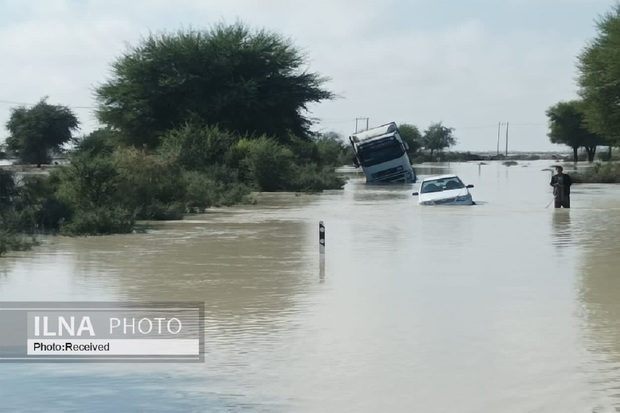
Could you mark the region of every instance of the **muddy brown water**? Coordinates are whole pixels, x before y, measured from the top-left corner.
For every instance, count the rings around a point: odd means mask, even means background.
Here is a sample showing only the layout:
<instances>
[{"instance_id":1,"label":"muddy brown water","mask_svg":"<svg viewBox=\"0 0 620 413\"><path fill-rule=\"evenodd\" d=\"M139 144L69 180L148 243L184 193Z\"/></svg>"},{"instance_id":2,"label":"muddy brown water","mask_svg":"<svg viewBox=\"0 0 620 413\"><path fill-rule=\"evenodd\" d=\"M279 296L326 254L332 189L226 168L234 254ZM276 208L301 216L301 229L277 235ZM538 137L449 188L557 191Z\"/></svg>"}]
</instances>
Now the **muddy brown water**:
<instances>
[{"instance_id":1,"label":"muddy brown water","mask_svg":"<svg viewBox=\"0 0 620 413\"><path fill-rule=\"evenodd\" d=\"M257 205L219 209L178 222L158 223L145 234L84 238L49 237L35 250L0 258L0 301L168 300L205 302L206 351L204 364L0 364L0 412L132 411L261 412L620 412L620 185L574 185L571 210L546 209L551 197L549 162L539 161L514 165L459 163L418 167L418 175L454 172L475 186L471 191L479 205L471 207L418 207L412 194L418 184L386 187L367 186L355 172L344 190L315 195L261 194ZM326 225L326 252L322 260L318 252L318 221Z\"/></svg>"}]
</instances>

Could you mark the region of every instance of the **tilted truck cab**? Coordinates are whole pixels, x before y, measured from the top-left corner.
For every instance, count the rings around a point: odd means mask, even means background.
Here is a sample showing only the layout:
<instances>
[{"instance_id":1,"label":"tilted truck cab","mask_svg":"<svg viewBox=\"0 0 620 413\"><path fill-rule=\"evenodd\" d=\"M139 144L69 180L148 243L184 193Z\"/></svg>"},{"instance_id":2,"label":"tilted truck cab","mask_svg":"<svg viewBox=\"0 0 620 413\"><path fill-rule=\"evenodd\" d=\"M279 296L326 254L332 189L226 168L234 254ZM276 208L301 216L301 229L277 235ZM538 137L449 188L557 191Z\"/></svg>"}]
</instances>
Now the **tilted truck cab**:
<instances>
[{"instance_id":1,"label":"tilted truck cab","mask_svg":"<svg viewBox=\"0 0 620 413\"><path fill-rule=\"evenodd\" d=\"M363 170L367 183L416 183L417 177L407 154L408 147L401 137L396 123L391 122L371 129L353 134L349 138L355 153L354 163Z\"/></svg>"}]
</instances>

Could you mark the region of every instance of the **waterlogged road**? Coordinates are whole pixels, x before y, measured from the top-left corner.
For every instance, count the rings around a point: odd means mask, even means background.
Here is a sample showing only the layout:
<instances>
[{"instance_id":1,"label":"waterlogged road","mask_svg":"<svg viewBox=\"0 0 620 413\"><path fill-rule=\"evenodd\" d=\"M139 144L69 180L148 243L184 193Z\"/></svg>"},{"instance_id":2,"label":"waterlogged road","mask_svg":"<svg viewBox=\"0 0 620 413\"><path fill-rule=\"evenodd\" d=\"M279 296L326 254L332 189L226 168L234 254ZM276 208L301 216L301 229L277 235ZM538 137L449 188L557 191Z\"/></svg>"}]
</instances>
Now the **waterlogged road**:
<instances>
[{"instance_id":1,"label":"waterlogged road","mask_svg":"<svg viewBox=\"0 0 620 413\"><path fill-rule=\"evenodd\" d=\"M218 210L180 222L165 223L147 234L88 238L53 238L32 252L15 254L0 261L0 300L163 300L204 301L206 308L206 361L201 364L0 364L0 412L171 411L220 412L241 411L264 412L612 412L620 410L620 186L574 185L571 211L546 208L551 198L549 163L540 161L506 167L501 165L451 164L449 169L476 186L471 192L480 205L473 207L418 207L410 193L418 186L367 187L358 176L342 190L315 196L263 195L258 205ZM328 242L323 262L318 255L318 221L325 221ZM445 173L447 168L418 168L418 174Z\"/></svg>"}]
</instances>

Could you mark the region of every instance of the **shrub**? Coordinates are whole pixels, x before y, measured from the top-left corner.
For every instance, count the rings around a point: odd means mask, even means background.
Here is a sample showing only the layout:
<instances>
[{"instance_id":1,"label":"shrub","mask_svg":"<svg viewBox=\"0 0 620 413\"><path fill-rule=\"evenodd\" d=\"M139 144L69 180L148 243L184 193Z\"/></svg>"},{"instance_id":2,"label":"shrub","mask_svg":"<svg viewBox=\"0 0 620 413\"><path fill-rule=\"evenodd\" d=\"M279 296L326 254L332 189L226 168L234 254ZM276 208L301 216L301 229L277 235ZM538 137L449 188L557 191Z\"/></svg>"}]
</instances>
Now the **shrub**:
<instances>
[{"instance_id":1,"label":"shrub","mask_svg":"<svg viewBox=\"0 0 620 413\"><path fill-rule=\"evenodd\" d=\"M353 158L355 157L355 153L352 146L347 144L341 153L338 159L338 166L345 165L353 165Z\"/></svg>"},{"instance_id":2,"label":"shrub","mask_svg":"<svg viewBox=\"0 0 620 413\"><path fill-rule=\"evenodd\" d=\"M14 231L29 233L58 229L59 220L69 218L72 212L70 206L55 197L57 182L53 177L41 176L26 176L22 178L20 186L4 181L4 193L10 195L2 197L0 204L1 214L0 220L4 228Z\"/></svg>"},{"instance_id":3,"label":"shrub","mask_svg":"<svg viewBox=\"0 0 620 413\"><path fill-rule=\"evenodd\" d=\"M76 208L88 210L104 205L111 205L118 190L120 179L117 161L108 156L93 156L87 153L77 153L72 156L69 164L60 168L54 178L58 181L58 199Z\"/></svg>"},{"instance_id":4,"label":"shrub","mask_svg":"<svg viewBox=\"0 0 620 413\"><path fill-rule=\"evenodd\" d=\"M0 207L9 205L18 192L15 175L12 171L8 171L0 168Z\"/></svg>"},{"instance_id":5,"label":"shrub","mask_svg":"<svg viewBox=\"0 0 620 413\"><path fill-rule=\"evenodd\" d=\"M6 231L7 230L0 230L0 257L10 251L25 251L29 250L34 246L40 244L35 238L28 239L20 235Z\"/></svg>"},{"instance_id":6,"label":"shrub","mask_svg":"<svg viewBox=\"0 0 620 413\"><path fill-rule=\"evenodd\" d=\"M73 208L70 204L63 200L58 198L56 194L58 184L53 178L47 177L28 177L23 180L23 185L20 189L18 198L15 203L15 208L18 212L19 228L23 231L27 232L42 231L44 232L57 230L61 221L70 219L73 213Z\"/></svg>"},{"instance_id":7,"label":"shrub","mask_svg":"<svg viewBox=\"0 0 620 413\"><path fill-rule=\"evenodd\" d=\"M238 143L238 151L245 155L240 164L248 171L244 175L253 186L259 190L268 192L286 190L288 186L287 184L292 174L294 156L291 150L279 144L275 141L264 136L257 139L251 140L243 140Z\"/></svg>"},{"instance_id":8,"label":"shrub","mask_svg":"<svg viewBox=\"0 0 620 413\"><path fill-rule=\"evenodd\" d=\"M214 206L229 206L238 203L246 203L251 202L250 193L250 188L243 184L239 183L227 183L217 179L210 175L194 171L188 171L184 173L184 183L186 192L185 203L187 210L194 212L204 212L205 209Z\"/></svg>"},{"instance_id":9,"label":"shrub","mask_svg":"<svg viewBox=\"0 0 620 413\"><path fill-rule=\"evenodd\" d=\"M183 212L182 204L178 203L184 196L185 190L182 184L182 171L179 165L168 159L149 154L144 151L132 148L127 148L115 153L114 157L118 170L118 181L115 185L115 200L110 205L119 205L130 211L135 211L136 219L144 220L153 219L170 219L174 216L178 216Z\"/></svg>"},{"instance_id":10,"label":"shrub","mask_svg":"<svg viewBox=\"0 0 620 413\"><path fill-rule=\"evenodd\" d=\"M321 166L314 164L305 164L305 165L294 166L293 178L290 186L293 190L308 192L319 192L328 189L342 189L346 181L342 177L335 173L331 167Z\"/></svg>"},{"instance_id":11,"label":"shrub","mask_svg":"<svg viewBox=\"0 0 620 413\"><path fill-rule=\"evenodd\" d=\"M572 176L574 182L581 183L620 183L620 164L616 163L608 163L604 164L596 163L593 166L585 168L580 172L576 172L570 175Z\"/></svg>"},{"instance_id":12,"label":"shrub","mask_svg":"<svg viewBox=\"0 0 620 413\"><path fill-rule=\"evenodd\" d=\"M330 133L318 137L315 142L318 152L320 163L321 165L336 166L340 166L346 163L350 163L354 155L352 148L349 144L346 148L343 141L338 134ZM350 154L349 159L343 162L344 153L350 148Z\"/></svg>"},{"instance_id":13,"label":"shrub","mask_svg":"<svg viewBox=\"0 0 620 413\"><path fill-rule=\"evenodd\" d=\"M312 163L321 163L322 161L320 149L316 141L302 138L293 135L289 135L285 140L286 143L284 147L289 149L295 162L299 164Z\"/></svg>"},{"instance_id":14,"label":"shrub","mask_svg":"<svg viewBox=\"0 0 620 413\"><path fill-rule=\"evenodd\" d=\"M61 223L60 232L63 235L75 236L76 235L94 235L120 233L131 233L135 224L135 217L133 213L126 209L119 207L107 208L109 207L98 207L91 210L77 210L70 221Z\"/></svg>"},{"instance_id":15,"label":"shrub","mask_svg":"<svg viewBox=\"0 0 620 413\"><path fill-rule=\"evenodd\" d=\"M194 123L186 123L183 127L170 131L164 136L158 152L163 158L177 163L182 167L188 170L197 171L201 171L224 160L233 145L239 140L234 134L220 129L216 126L208 127Z\"/></svg>"}]
</instances>

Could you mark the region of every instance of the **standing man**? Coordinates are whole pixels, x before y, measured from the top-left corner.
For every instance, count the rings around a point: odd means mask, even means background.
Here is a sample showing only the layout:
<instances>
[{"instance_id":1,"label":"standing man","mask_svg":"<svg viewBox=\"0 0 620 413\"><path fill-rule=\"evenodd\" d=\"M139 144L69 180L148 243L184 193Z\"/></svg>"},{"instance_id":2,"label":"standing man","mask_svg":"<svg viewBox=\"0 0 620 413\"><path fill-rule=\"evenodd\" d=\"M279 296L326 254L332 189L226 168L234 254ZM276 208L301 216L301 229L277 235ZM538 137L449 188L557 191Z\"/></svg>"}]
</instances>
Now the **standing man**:
<instances>
[{"instance_id":1,"label":"standing man","mask_svg":"<svg viewBox=\"0 0 620 413\"><path fill-rule=\"evenodd\" d=\"M555 198L554 204L555 208L570 208L570 187L572 184L572 180L570 176L563 173L563 169L560 165L555 167L556 173L552 178L550 184L553 188L554 200Z\"/></svg>"}]
</instances>

